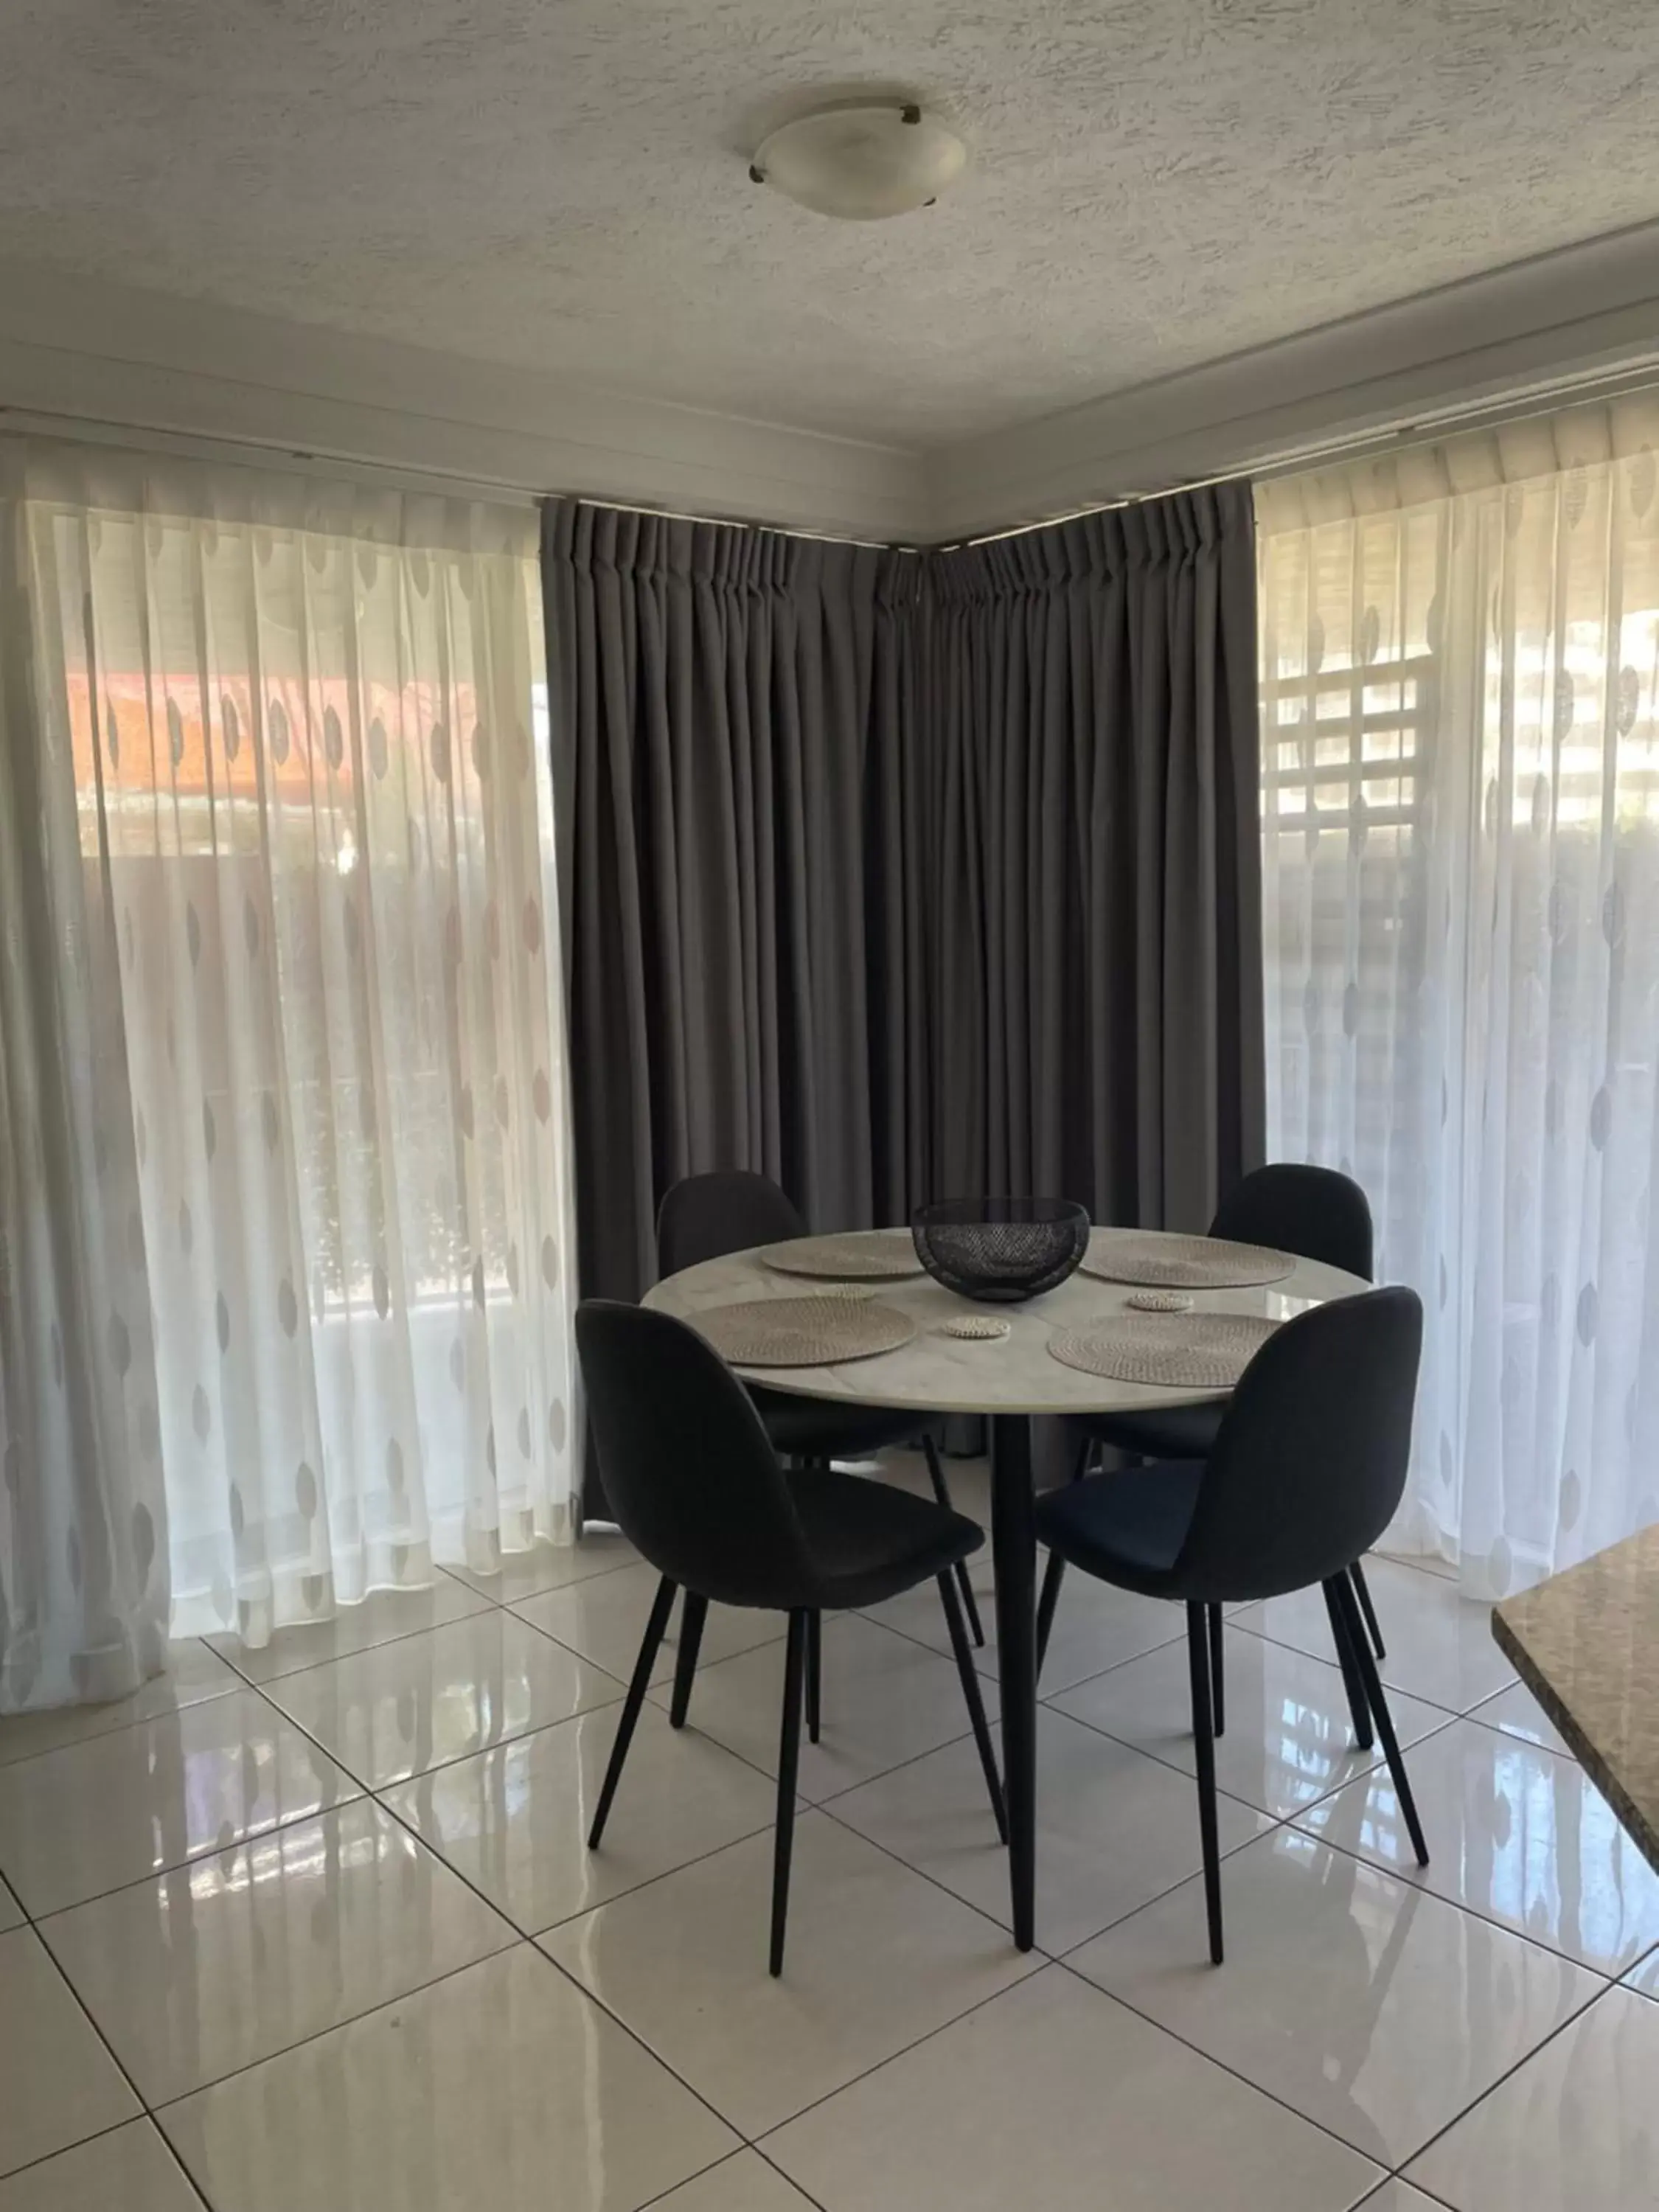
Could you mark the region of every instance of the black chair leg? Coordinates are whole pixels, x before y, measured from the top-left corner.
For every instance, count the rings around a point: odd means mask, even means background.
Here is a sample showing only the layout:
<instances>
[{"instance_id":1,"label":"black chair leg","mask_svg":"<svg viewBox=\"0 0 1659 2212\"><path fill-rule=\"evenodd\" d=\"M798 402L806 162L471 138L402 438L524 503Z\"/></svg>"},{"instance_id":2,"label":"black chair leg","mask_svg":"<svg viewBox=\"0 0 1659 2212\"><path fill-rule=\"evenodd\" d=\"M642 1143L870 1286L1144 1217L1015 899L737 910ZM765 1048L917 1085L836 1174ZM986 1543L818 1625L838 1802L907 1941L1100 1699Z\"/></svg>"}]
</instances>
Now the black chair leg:
<instances>
[{"instance_id":1,"label":"black chair leg","mask_svg":"<svg viewBox=\"0 0 1659 2212\"><path fill-rule=\"evenodd\" d=\"M955 1583L950 1571L940 1572L938 1581L954 1653L1000 1841L1006 1845L1008 1833L1004 1793L991 1739L979 1679L974 1667Z\"/></svg>"},{"instance_id":2,"label":"black chair leg","mask_svg":"<svg viewBox=\"0 0 1659 2212\"><path fill-rule=\"evenodd\" d=\"M1036 1656L1039 1680L1046 1655L1064 1576L1065 1563L1059 1554L1050 1551L1039 1596L1036 1620ZM1070 1480L1074 1483L1086 1477L1096 1447L1093 1439L1085 1436L1074 1462Z\"/></svg>"},{"instance_id":3,"label":"black chair leg","mask_svg":"<svg viewBox=\"0 0 1659 2212\"><path fill-rule=\"evenodd\" d=\"M601 1790L599 1802L587 1838L589 1849L599 1847L672 1607L678 1585L665 1576L660 1580L626 1696L617 1735Z\"/></svg>"},{"instance_id":4,"label":"black chair leg","mask_svg":"<svg viewBox=\"0 0 1659 2212\"><path fill-rule=\"evenodd\" d=\"M986 1641L966 1561L958 1562L954 1571L973 1644L982 1649ZM922 1445L935 1502L948 1510L954 1510L934 1438L924 1433Z\"/></svg>"},{"instance_id":5,"label":"black chair leg","mask_svg":"<svg viewBox=\"0 0 1659 2212\"><path fill-rule=\"evenodd\" d=\"M1345 1576L1327 1582L1322 1587L1337 1656L1342 1672L1356 1742L1359 1750L1370 1750L1374 1741L1368 1700L1351 1640L1346 1612L1338 1594L1339 1589L1346 1587Z\"/></svg>"},{"instance_id":6,"label":"black chair leg","mask_svg":"<svg viewBox=\"0 0 1659 2212\"><path fill-rule=\"evenodd\" d=\"M1051 1550L1048 1554L1038 1603L1036 1630L1037 1673L1040 1679L1053 1626L1065 1571L1065 1562L1060 1553Z\"/></svg>"},{"instance_id":7,"label":"black chair leg","mask_svg":"<svg viewBox=\"0 0 1659 2212\"><path fill-rule=\"evenodd\" d=\"M804 1683L805 1674L810 1614L799 1609L789 1613L781 1735L770 1939L769 1971L774 1978L781 1976L783 1963L792 1856Z\"/></svg>"},{"instance_id":8,"label":"black chair leg","mask_svg":"<svg viewBox=\"0 0 1659 2212\"><path fill-rule=\"evenodd\" d=\"M1377 1661L1385 1660L1387 1654L1376 1611L1370 1593L1362 1562L1355 1561L1349 1572L1354 1595L1362 1613L1371 1650Z\"/></svg>"},{"instance_id":9,"label":"black chair leg","mask_svg":"<svg viewBox=\"0 0 1659 2212\"><path fill-rule=\"evenodd\" d=\"M1373 1715L1389 1770L1419 1864L1427 1866L1430 1856L1380 1678L1364 1634L1355 1594L1346 1577L1338 1577L1333 1586L1343 1607L1364 1691Z\"/></svg>"},{"instance_id":10,"label":"black chair leg","mask_svg":"<svg viewBox=\"0 0 1659 2212\"><path fill-rule=\"evenodd\" d=\"M1209 1640L1204 1605L1188 1601L1187 1610L1189 1666L1210 1955L1213 1964L1220 1965L1224 1957L1217 1798L1214 1763Z\"/></svg>"},{"instance_id":11,"label":"black chair leg","mask_svg":"<svg viewBox=\"0 0 1659 2212\"><path fill-rule=\"evenodd\" d=\"M1211 1604L1206 1608L1212 1697L1212 1719L1214 1736L1218 1739L1224 1735L1225 1723L1224 1690L1224 1655L1223 1641L1223 1608L1218 1604Z\"/></svg>"},{"instance_id":12,"label":"black chair leg","mask_svg":"<svg viewBox=\"0 0 1659 2212\"><path fill-rule=\"evenodd\" d=\"M821 1640L822 1620L820 1613L815 1610L808 1614L805 1674L805 1701L809 1738L814 1745L820 1741L822 1672Z\"/></svg>"},{"instance_id":13,"label":"black chair leg","mask_svg":"<svg viewBox=\"0 0 1659 2212\"><path fill-rule=\"evenodd\" d=\"M708 1600L687 1589L684 1596L670 1715L671 1726L678 1730L684 1726L708 1607Z\"/></svg>"}]
</instances>

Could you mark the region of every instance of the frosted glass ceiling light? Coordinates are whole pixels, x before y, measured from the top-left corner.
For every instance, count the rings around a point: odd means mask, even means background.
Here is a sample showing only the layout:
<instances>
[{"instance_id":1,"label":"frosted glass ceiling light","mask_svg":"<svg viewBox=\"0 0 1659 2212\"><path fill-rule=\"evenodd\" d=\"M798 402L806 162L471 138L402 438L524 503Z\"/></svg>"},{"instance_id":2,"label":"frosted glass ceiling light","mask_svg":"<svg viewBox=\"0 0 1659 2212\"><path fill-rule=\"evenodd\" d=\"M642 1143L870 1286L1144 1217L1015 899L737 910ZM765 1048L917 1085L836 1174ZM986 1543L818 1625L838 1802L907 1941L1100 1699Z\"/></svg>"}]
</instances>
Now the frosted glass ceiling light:
<instances>
[{"instance_id":1,"label":"frosted glass ceiling light","mask_svg":"<svg viewBox=\"0 0 1659 2212\"><path fill-rule=\"evenodd\" d=\"M967 147L945 123L913 104L887 101L831 106L787 122L764 138L751 164L750 174L818 213L847 220L871 220L893 216L928 204L958 177L967 164Z\"/></svg>"}]
</instances>

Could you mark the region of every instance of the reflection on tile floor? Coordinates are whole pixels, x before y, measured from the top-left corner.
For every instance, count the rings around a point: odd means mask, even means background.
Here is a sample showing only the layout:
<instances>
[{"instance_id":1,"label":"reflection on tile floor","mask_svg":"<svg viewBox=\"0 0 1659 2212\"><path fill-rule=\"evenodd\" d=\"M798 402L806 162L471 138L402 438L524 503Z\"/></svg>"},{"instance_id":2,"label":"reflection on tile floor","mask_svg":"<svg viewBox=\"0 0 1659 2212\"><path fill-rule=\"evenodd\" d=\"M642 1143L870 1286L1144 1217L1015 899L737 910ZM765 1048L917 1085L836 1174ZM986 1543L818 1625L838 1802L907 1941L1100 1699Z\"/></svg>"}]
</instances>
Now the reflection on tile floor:
<instances>
[{"instance_id":1,"label":"reflection on tile floor","mask_svg":"<svg viewBox=\"0 0 1659 2212\"><path fill-rule=\"evenodd\" d=\"M1380 1749L1357 1749L1342 1676L1336 1664L1271 1643L1231 1625L1224 1632L1226 1729L1215 1750L1219 1788L1279 1819L1297 1813L1381 1759ZM1183 1638L1052 1697L1054 1708L1190 1774L1194 1771L1188 1650ZM1389 1703L1399 1739L1406 1747L1449 1721L1449 1713L1396 1693Z\"/></svg>"},{"instance_id":2,"label":"reflection on tile floor","mask_svg":"<svg viewBox=\"0 0 1659 2212\"><path fill-rule=\"evenodd\" d=\"M667 1646L601 1852L583 1844L655 1577L616 1537L382 1597L249 1654L228 1639L182 1647L178 1674L118 1706L0 1723L0 2212L290 2212L296 2203L398 2212L557 2203L561 2212L998 2212L1028 2200L1064 2212L1132 2198L1145 2211L1623 2212L1659 2201L1652 2082L1659 2070L1659 1879L1638 1860L1449 1581L1392 1560L1372 1565L1396 1713L1434 1857L1414 1867L1386 1771L1355 1750L1322 1610L1294 1598L1241 1613L1227 1633L1229 1726L1219 1753L1228 1963L1207 1966L1179 1615L1073 1578L1051 1653L1040 1749L1038 1953L1022 1960L1008 1944L1006 1875L933 1592L825 1626L824 1743L804 1762L787 1974L765 1974L781 1621L715 1608L686 1730L667 1724ZM965 1509L984 1511L983 1468L951 1467ZM979 1659L995 1720L995 1641ZM975 1573L992 1626L988 1560Z\"/></svg>"},{"instance_id":3,"label":"reflection on tile floor","mask_svg":"<svg viewBox=\"0 0 1659 2212\"><path fill-rule=\"evenodd\" d=\"M1399 2167L1607 1984L1599 1976L1285 1826L1235 1853L1222 1869L1227 1959L1220 1971L1208 1966L1201 1885L1192 1881L1073 1954L1069 1965L1098 1985L1387 2167Z\"/></svg>"},{"instance_id":4,"label":"reflection on tile floor","mask_svg":"<svg viewBox=\"0 0 1659 2212\"><path fill-rule=\"evenodd\" d=\"M1616 1978L1659 1942L1659 1879L1576 1761L1468 1718L1453 1723L1411 1748L1407 1765L1421 1822L1431 1841L1431 1864L1418 1868L1387 1768L1374 1769L1298 1816L1298 1824L1325 1841L1388 1868L1406 1879Z\"/></svg>"}]
</instances>

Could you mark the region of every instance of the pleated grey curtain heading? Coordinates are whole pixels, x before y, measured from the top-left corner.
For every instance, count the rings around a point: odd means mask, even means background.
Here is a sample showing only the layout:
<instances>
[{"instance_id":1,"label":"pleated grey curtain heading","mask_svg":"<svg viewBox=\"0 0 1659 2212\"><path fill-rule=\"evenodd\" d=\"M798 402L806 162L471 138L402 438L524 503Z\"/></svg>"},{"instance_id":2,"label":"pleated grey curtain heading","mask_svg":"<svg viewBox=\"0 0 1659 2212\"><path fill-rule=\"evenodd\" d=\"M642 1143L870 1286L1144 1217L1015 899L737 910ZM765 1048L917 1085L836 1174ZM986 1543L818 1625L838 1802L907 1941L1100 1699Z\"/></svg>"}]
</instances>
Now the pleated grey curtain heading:
<instances>
[{"instance_id":1,"label":"pleated grey curtain heading","mask_svg":"<svg viewBox=\"0 0 1659 2212\"><path fill-rule=\"evenodd\" d=\"M1218 1193L1260 1156L1262 1126L1254 537L1249 488L1227 485L975 547L923 556L550 501L543 535L555 785L562 830L582 1290L631 1297L653 1280L654 1208L672 1181L713 1166L751 1166L779 1179L819 1230L899 1219L930 1196L1029 1190L1079 1198L1098 1219L1202 1227Z\"/></svg>"}]
</instances>

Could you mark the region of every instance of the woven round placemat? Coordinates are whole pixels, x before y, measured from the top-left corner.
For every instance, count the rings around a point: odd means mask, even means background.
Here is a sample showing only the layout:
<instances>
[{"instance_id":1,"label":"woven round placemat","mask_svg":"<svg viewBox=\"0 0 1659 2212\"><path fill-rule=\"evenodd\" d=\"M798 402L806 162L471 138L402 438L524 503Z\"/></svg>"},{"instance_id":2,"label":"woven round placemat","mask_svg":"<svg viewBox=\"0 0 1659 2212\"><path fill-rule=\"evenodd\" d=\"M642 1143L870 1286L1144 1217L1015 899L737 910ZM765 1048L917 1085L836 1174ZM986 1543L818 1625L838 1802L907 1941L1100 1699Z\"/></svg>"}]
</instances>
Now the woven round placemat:
<instances>
[{"instance_id":1,"label":"woven round placemat","mask_svg":"<svg viewBox=\"0 0 1659 2212\"><path fill-rule=\"evenodd\" d=\"M799 1276L842 1281L874 1280L919 1276L924 1272L908 1231L875 1231L802 1238L763 1247L758 1257L775 1271Z\"/></svg>"},{"instance_id":2,"label":"woven round placemat","mask_svg":"<svg viewBox=\"0 0 1659 2212\"><path fill-rule=\"evenodd\" d=\"M1232 1387L1256 1351L1279 1324L1261 1317L1212 1314L1154 1315L1126 1312L1100 1316L1080 1328L1054 1332L1048 1340L1049 1354L1064 1364L1108 1379L1147 1384L1224 1389Z\"/></svg>"},{"instance_id":3,"label":"woven round placemat","mask_svg":"<svg viewBox=\"0 0 1659 2212\"><path fill-rule=\"evenodd\" d=\"M1187 1237L1158 1232L1106 1230L1093 1232L1080 1272L1097 1279L1157 1287L1206 1289L1252 1286L1284 1279L1296 1270L1294 1256L1268 1249L1202 1237Z\"/></svg>"},{"instance_id":4,"label":"woven round placemat","mask_svg":"<svg viewBox=\"0 0 1659 2212\"><path fill-rule=\"evenodd\" d=\"M900 1347L915 1337L916 1324L908 1314L878 1302L831 1295L752 1299L702 1310L686 1317L726 1358L740 1366L807 1367L869 1358Z\"/></svg>"}]
</instances>

